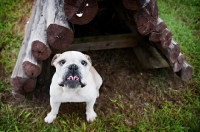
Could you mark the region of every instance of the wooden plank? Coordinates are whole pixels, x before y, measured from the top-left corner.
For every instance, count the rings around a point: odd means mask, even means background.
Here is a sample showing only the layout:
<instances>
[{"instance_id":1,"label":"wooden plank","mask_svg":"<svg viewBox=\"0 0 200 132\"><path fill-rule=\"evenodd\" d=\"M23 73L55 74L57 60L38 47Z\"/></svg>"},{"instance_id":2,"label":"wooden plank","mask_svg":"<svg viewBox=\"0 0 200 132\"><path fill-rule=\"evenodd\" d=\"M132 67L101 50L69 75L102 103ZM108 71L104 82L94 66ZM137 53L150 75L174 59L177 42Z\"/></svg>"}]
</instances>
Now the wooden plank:
<instances>
[{"instance_id":1,"label":"wooden plank","mask_svg":"<svg viewBox=\"0 0 200 132\"><path fill-rule=\"evenodd\" d=\"M102 50L106 49L123 48L133 47L135 46L139 43L138 42L135 37L134 34L130 33L131 34L125 34L113 35L99 36L87 37L79 38L75 38L72 44L71 43L67 49L59 50L54 49L53 52L54 53L59 53L68 50L86 51L93 50Z\"/></svg>"},{"instance_id":2,"label":"wooden plank","mask_svg":"<svg viewBox=\"0 0 200 132\"><path fill-rule=\"evenodd\" d=\"M143 48L139 45L135 47L134 46L133 50L136 55L136 56L138 59L138 60L142 66L146 69L160 68L169 67L169 65L167 61L163 59L163 57L159 54L155 48L151 46L148 50L144 48Z\"/></svg>"}]
</instances>

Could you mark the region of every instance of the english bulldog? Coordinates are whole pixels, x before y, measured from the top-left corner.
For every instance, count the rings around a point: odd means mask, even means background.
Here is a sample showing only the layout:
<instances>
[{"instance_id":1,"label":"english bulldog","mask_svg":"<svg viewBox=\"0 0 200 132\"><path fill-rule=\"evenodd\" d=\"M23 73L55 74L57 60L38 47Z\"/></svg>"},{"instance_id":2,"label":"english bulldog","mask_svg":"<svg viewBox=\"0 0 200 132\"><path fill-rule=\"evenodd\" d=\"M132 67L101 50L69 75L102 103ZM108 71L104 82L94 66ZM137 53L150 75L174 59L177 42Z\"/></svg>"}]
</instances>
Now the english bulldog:
<instances>
[{"instance_id":1,"label":"english bulldog","mask_svg":"<svg viewBox=\"0 0 200 132\"><path fill-rule=\"evenodd\" d=\"M59 109L61 103L66 102L86 102L86 118L88 122L90 122L94 121L97 116L93 108L96 101L96 99L99 95L99 91L100 87L102 84L102 79L101 77L92 65L92 64L91 60L89 56L77 51L68 51L61 54L56 54L53 58L51 64L53 66L55 66L56 70L55 74L53 76L52 81L50 87L50 103L51 109L50 113L48 113L44 120L47 123L52 123L53 121L56 117L58 113Z\"/></svg>"}]
</instances>

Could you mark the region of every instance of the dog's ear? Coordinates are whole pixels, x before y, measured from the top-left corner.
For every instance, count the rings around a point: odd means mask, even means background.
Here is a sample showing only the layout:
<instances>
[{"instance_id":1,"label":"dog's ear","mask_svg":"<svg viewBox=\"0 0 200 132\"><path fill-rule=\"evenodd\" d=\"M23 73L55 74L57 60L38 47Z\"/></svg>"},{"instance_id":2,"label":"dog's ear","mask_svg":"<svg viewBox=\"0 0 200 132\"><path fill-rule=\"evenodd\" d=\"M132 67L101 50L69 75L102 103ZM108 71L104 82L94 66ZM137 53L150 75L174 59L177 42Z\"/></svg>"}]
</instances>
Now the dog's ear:
<instances>
[{"instance_id":1,"label":"dog's ear","mask_svg":"<svg viewBox=\"0 0 200 132\"><path fill-rule=\"evenodd\" d=\"M61 54L55 54L57 55L53 55L55 56L53 57L51 62L51 66L54 66L54 64L53 64L55 61Z\"/></svg>"},{"instance_id":2,"label":"dog's ear","mask_svg":"<svg viewBox=\"0 0 200 132\"><path fill-rule=\"evenodd\" d=\"M86 58L88 59L92 66L92 62L90 56L85 54Z\"/></svg>"}]
</instances>

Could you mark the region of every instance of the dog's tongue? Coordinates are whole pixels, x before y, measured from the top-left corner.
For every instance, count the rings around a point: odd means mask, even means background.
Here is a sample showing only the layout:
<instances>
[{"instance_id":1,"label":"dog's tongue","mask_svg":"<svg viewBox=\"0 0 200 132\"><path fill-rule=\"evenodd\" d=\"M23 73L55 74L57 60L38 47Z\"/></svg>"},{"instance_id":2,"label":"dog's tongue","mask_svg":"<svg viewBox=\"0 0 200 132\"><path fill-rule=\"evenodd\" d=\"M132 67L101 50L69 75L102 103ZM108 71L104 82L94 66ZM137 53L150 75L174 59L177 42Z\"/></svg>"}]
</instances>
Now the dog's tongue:
<instances>
[{"instance_id":1,"label":"dog's tongue","mask_svg":"<svg viewBox=\"0 0 200 132\"><path fill-rule=\"evenodd\" d=\"M79 80L79 77L75 76L70 76L66 79L71 80Z\"/></svg>"}]
</instances>

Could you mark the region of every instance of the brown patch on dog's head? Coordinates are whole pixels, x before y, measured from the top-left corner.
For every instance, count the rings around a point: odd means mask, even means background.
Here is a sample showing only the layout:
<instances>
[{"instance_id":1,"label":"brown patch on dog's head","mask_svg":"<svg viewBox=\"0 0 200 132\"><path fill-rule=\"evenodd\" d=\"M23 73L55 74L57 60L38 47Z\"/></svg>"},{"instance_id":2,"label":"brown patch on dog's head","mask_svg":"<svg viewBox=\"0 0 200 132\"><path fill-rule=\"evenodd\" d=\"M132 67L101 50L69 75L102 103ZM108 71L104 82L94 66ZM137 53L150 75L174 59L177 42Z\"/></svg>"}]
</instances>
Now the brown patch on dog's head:
<instances>
[{"instance_id":1,"label":"brown patch on dog's head","mask_svg":"<svg viewBox=\"0 0 200 132\"><path fill-rule=\"evenodd\" d=\"M90 56L85 54L86 57L91 64L92 66L92 62Z\"/></svg>"},{"instance_id":2,"label":"brown patch on dog's head","mask_svg":"<svg viewBox=\"0 0 200 132\"><path fill-rule=\"evenodd\" d=\"M62 54L57 54L52 58L51 65L52 66L56 66L54 64L55 60Z\"/></svg>"}]
</instances>

